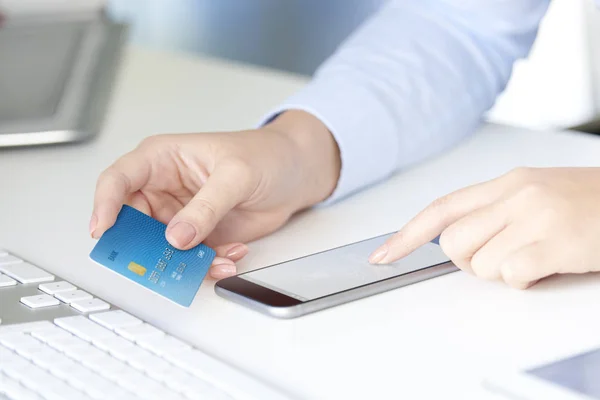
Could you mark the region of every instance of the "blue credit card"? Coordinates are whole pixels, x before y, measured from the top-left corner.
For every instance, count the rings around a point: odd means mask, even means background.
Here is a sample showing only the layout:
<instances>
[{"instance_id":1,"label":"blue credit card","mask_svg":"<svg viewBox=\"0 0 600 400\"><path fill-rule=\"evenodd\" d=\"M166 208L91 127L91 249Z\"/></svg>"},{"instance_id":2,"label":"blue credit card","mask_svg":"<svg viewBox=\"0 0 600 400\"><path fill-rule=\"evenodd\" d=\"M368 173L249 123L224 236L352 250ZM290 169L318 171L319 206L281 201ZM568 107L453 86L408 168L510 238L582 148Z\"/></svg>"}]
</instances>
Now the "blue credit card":
<instances>
[{"instance_id":1,"label":"blue credit card","mask_svg":"<svg viewBox=\"0 0 600 400\"><path fill-rule=\"evenodd\" d=\"M100 264L165 297L183 306L190 306L215 256L215 251L206 245L201 244L189 250L180 250L173 247L165 238L166 225L129 206L124 205L120 212L114 225L104 233L90 254L90 258Z\"/></svg>"}]
</instances>

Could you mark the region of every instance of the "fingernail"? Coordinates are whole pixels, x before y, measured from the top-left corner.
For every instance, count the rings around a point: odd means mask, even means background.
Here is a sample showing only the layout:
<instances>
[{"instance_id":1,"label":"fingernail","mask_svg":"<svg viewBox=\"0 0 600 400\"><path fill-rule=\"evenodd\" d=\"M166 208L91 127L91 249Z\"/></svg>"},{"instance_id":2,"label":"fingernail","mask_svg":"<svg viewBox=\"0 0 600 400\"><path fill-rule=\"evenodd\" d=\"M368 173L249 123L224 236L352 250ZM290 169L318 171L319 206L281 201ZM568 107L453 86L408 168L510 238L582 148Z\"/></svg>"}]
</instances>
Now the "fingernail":
<instances>
[{"instance_id":1,"label":"fingernail","mask_svg":"<svg viewBox=\"0 0 600 400\"><path fill-rule=\"evenodd\" d=\"M226 257L229 258L239 258L245 256L248 252L248 247L244 245L240 244L232 248L226 253Z\"/></svg>"},{"instance_id":2,"label":"fingernail","mask_svg":"<svg viewBox=\"0 0 600 400\"><path fill-rule=\"evenodd\" d=\"M190 224L186 222L177 222L176 224L167 230L167 240L179 248L183 248L189 244L193 240L196 235L196 231L194 227Z\"/></svg>"},{"instance_id":3,"label":"fingernail","mask_svg":"<svg viewBox=\"0 0 600 400\"><path fill-rule=\"evenodd\" d=\"M89 226L89 232L92 238L94 238L94 231L95 231L97 226L98 220L97 216L94 214L93 214L90 221Z\"/></svg>"},{"instance_id":4,"label":"fingernail","mask_svg":"<svg viewBox=\"0 0 600 400\"><path fill-rule=\"evenodd\" d=\"M215 277L216 278L223 278L231 276L235 274L236 272L236 266L233 264L218 264L220 265L216 265L211 268L211 275Z\"/></svg>"},{"instance_id":5,"label":"fingernail","mask_svg":"<svg viewBox=\"0 0 600 400\"><path fill-rule=\"evenodd\" d=\"M387 245L383 245L378 249L374 252L372 254L369 259L369 263L376 264L382 262L388 252L388 247Z\"/></svg>"}]
</instances>

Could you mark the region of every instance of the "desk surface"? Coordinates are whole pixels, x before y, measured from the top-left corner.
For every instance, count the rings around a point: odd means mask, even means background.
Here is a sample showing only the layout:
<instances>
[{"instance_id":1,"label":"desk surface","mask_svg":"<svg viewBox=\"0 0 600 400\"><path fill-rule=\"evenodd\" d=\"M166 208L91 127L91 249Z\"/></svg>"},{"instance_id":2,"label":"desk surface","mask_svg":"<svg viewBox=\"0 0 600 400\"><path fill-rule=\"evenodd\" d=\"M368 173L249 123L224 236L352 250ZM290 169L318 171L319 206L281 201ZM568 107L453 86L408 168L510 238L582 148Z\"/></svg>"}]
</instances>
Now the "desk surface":
<instances>
[{"instance_id":1,"label":"desk surface","mask_svg":"<svg viewBox=\"0 0 600 400\"><path fill-rule=\"evenodd\" d=\"M215 296L212 282L205 282L190 309L183 309L90 262L87 257L94 244L87 231L96 177L115 158L134 147L144 137L155 133L207 131L245 128L254 125L261 115L303 84L302 78L216 61L130 49L124 62L103 134L93 142L78 145L0 151L0 245L46 268L215 355L286 389L302 398L430 398L492 399L480 386L481 378L493 369L534 363L600 344L600 275L557 277L546 280L527 291L512 290L499 283L486 282L459 272L287 322L271 319ZM599 165L600 138L565 132L534 132L491 125L483 127L477 135L445 155L410 169L386 182L336 205L303 213L276 234L251 244L251 253L240 265L244 271L395 230L436 197L468 184L495 177L515 166Z\"/></svg>"}]
</instances>

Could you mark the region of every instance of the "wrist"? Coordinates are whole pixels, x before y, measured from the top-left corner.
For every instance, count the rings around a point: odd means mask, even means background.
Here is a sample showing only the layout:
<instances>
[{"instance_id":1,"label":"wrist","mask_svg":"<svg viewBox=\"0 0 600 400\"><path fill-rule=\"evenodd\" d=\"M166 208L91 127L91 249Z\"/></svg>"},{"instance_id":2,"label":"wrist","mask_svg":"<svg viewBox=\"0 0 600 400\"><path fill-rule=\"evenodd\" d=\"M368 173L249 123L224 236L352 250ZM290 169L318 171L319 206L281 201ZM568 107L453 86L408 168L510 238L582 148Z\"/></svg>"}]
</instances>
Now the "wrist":
<instances>
[{"instance_id":1,"label":"wrist","mask_svg":"<svg viewBox=\"0 0 600 400\"><path fill-rule=\"evenodd\" d=\"M326 126L317 118L308 112L297 110L289 110L280 115L265 127L284 135L293 145L298 164L301 169L303 195L302 208L308 208L325 200L332 195L338 183L341 167L341 161L340 152L336 140Z\"/></svg>"}]
</instances>

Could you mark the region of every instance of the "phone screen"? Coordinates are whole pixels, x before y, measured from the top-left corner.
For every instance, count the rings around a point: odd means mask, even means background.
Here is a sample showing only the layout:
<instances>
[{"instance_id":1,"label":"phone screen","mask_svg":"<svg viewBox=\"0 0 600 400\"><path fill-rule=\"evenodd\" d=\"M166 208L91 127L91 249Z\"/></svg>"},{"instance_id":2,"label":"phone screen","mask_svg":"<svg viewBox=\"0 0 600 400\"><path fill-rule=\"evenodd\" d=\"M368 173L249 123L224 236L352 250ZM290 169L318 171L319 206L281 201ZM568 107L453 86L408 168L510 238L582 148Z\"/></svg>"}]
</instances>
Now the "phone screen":
<instances>
[{"instance_id":1,"label":"phone screen","mask_svg":"<svg viewBox=\"0 0 600 400\"><path fill-rule=\"evenodd\" d=\"M449 261L448 257L443 253L439 245L432 243L428 243L416 250L408 256L390 265L371 265L368 261L368 256L392 234L371 239L291 261L239 275L239 277L301 301L308 301L379 281L391 278L435 265L441 264Z\"/></svg>"}]
</instances>

